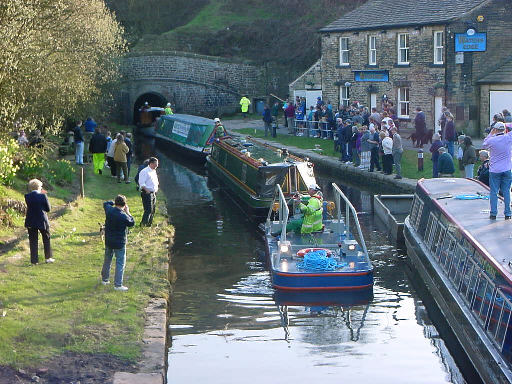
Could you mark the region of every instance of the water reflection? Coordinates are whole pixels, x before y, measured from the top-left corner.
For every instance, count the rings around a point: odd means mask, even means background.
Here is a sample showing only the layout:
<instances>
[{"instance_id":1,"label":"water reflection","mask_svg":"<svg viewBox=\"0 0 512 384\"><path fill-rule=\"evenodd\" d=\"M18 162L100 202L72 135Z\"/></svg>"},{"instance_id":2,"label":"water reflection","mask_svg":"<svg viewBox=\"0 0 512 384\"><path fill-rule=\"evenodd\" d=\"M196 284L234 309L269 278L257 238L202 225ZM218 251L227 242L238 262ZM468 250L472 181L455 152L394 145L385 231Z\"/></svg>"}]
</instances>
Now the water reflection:
<instances>
[{"instance_id":1,"label":"water reflection","mask_svg":"<svg viewBox=\"0 0 512 384\"><path fill-rule=\"evenodd\" d=\"M375 269L374 291L325 295L301 295L273 292L264 257L264 244L253 223L206 177L204 171L161 154L160 176L169 204L168 210L176 227L175 245L173 251L173 268L178 272L171 305L171 325L172 345L170 349L168 379L171 383L250 383L259 381L306 383L314 380L324 383L354 382L397 383L464 383L463 377L429 317L423 304L412 287L397 251L377 229L371 215L371 195L352 188L342 187L361 216L361 225ZM331 192L330 180L319 177L319 183L328 199Z\"/></svg>"}]
</instances>

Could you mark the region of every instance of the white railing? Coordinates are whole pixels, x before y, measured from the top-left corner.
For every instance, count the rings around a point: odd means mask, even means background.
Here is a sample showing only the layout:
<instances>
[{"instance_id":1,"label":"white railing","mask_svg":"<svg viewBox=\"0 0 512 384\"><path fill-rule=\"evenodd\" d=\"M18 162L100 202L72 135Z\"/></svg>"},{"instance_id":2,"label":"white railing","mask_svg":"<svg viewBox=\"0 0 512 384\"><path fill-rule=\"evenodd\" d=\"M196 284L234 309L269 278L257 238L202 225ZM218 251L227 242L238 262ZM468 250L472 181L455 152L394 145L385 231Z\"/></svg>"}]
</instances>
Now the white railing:
<instances>
[{"instance_id":1,"label":"white railing","mask_svg":"<svg viewBox=\"0 0 512 384\"><path fill-rule=\"evenodd\" d=\"M367 253L367 249L358 218L357 213L355 209L351 203L338 186L334 183L332 183L333 188L335 193L335 199L337 211L338 219L339 221L341 218L341 200L345 201L345 225L347 233L350 231L350 217L352 214L354 221L359 237L359 241L366 255Z\"/></svg>"},{"instance_id":2,"label":"white railing","mask_svg":"<svg viewBox=\"0 0 512 384\"><path fill-rule=\"evenodd\" d=\"M336 130L329 129L329 123L322 121L313 121L305 119L303 120L299 120L295 119L293 128L295 133L303 136L310 137L319 137L331 139L334 139L334 135L336 134Z\"/></svg>"},{"instance_id":3,"label":"white railing","mask_svg":"<svg viewBox=\"0 0 512 384\"><path fill-rule=\"evenodd\" d=\"M267 224L271 231L272 227L271 215L274 208L276 201L276 197L278 204L278 211L279 223L281 226L281 235L280 239L282 242L286 241L286 226L288 221L289 213L289 209L285 198L281 188L279 184L276 185L276 195L273 200L272 205L267 217Z\"/></svg>"}]
</instances>

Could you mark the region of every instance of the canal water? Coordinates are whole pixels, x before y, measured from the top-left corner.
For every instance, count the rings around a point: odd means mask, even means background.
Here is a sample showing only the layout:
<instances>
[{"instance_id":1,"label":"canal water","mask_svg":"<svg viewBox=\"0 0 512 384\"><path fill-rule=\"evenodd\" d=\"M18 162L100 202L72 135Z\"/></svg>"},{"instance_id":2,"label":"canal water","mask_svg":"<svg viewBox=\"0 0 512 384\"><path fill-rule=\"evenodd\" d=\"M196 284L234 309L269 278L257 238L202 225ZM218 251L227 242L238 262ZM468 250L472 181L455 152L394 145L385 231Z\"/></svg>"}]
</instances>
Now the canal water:
<instances>
[{"instance_id":1,"label":"canal water","mask_svg":"<svg viewBox=\"0 0 512 384\"><path fill-rule=\"evenodd\" d=\"M202 166L192 166L160 152L159 178L168 202L168 211L176 230L172 267L176 279L173 289L170 324L172 343L169 352L167 382L174 384L203 383L310 383L314 381L323 383L465 383L463 370L459 369L438 330L433 324L422 301L412 285L402 259L403 253L392 246L371 214L371 195L367 192L348 187L342 187L360 214L361 225L375 270L375 284L371 295L343 292L333 298L283 298L275 297L266 265L263 240L254 223L207 176ZM328 195L328 185L332 180L319 176L319 183ZM151 146L146 143L143 152L152 151Z\"/></svg>"}]
</instances>

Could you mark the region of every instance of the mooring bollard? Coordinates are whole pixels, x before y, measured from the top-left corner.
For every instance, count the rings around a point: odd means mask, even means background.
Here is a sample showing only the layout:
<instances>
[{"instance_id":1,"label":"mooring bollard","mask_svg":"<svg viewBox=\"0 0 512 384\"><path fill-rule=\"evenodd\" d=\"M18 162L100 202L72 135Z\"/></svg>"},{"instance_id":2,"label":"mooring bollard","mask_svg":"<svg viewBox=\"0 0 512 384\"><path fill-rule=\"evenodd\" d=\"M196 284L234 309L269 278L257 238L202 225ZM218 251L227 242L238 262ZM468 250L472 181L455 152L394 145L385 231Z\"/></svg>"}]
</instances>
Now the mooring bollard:
<instances>
[{"instance_id":1,"label":"mooring bollard","mask_svg":"<svg viewBox=\"0 0 512 384\"><path fill-rule=\"evenodd\" d=\"M424 156L423 149L419 149L418 152L418 171L423 171L424 169L424 165L423 160Z\"/></svg>"}]
</instances>

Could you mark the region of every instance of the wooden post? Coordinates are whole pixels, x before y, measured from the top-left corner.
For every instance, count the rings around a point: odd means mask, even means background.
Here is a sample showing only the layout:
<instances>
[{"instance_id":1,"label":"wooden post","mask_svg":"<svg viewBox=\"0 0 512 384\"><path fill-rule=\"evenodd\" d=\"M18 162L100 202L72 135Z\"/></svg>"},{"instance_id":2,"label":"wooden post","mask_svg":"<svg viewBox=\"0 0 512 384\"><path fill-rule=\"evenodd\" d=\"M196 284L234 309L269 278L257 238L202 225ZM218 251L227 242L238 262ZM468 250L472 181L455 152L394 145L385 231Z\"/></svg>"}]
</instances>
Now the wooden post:
<instances>
[{"instance_id":1,"label":"wooden post","mask_svg":"<svg viewBox=\"0 0 512 384\"><path fill-rule=\"evenodd\" d=\"M80 195L82 199L83 199L85 195L84 190L84 169L85 168L81 167L80 176Z\"/></svg>"}]
</instances>

